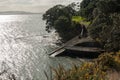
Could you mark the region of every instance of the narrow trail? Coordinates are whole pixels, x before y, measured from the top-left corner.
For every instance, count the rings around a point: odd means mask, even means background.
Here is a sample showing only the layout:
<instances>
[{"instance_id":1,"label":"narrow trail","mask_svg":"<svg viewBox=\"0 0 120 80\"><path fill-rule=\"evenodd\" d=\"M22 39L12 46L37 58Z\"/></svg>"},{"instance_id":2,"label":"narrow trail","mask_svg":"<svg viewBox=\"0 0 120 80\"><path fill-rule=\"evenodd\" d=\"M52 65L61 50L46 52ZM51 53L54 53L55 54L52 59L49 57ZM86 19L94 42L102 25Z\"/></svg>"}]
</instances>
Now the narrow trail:
<instances>
[{"instance_id":1,"label":"narrow trail","mask_svg":"<svg viewBox=\"0 0 120 80\"><path fill-rule=\"evenodd\" d=\"M51 57L54 57L60 54L66 50L80 51L89 52L101 52L105 50L100 49L102 48L94 47L86 47L74 46L81 43L90 42L96 42L90 37L82 37L85 35L83 34L84 32L83 28L80 35L78 35L67 42L60 47L55 50L49 54ZM83 38L80 38L81 37Z\"/></svg>"}]
</instances>

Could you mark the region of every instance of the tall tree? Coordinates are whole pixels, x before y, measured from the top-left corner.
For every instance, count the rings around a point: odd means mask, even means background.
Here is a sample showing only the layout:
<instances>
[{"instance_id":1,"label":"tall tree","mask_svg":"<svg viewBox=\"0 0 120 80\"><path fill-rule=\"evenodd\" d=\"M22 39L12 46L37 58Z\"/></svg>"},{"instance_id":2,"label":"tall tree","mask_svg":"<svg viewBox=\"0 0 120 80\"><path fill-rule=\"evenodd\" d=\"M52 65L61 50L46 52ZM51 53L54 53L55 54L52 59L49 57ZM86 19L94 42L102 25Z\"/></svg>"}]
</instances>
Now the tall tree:
<instances>
[{"instance_id":1,"label":"tall tree","mask_svg":"<svg viewBox=\"0 0 120 80\"><path fill-rule=\"evenodd\" d=\"M74 6L70 4L71 5L65 6L61 5L57 5L51 8L47 11L46 12L43 16L43 20L46 20L46 26L47 24L46 29L48 31L52 30L50 29L55 29L59 34L62 39L63 42L65 42L72 38L73 37L79 34L81 32L77 32L79 31L75 25L74 27L75 23L74 25L72 21L72 16L75 15L75 11L73 7L74 7ZM79 29L81 29L80 26Z\"/></svg>"}]
</instances>

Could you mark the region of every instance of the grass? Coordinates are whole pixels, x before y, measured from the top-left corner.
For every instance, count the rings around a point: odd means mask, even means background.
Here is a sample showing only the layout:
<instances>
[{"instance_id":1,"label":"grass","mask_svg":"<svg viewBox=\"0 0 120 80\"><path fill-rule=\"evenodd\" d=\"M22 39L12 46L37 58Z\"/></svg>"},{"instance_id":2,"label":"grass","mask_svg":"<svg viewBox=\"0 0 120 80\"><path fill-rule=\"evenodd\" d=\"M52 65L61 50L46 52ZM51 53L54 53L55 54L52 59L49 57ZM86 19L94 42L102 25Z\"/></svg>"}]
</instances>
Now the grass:
<instances>
[{"instance_id":1,"label":"grass","mask_svg":"<svg viewBox=\"0 0 120 80\"><path fill-rule=\"evenodd\" d=\"M80 16L73 16L72 19L72 21L79 22L84 21L86 19Z\"/></svg>"},{"instance_id":2,"label":"grass","mask_svg":"<svg viewBox=\"0 0 120 80\"><path fill-rule=\"evenodd\" d=\"M88 21L86 21L86 19L80 16L73 16L72 19L72 21L82 24L86 25L87 26L91 23Z\"/></svg>"}]
</instances>

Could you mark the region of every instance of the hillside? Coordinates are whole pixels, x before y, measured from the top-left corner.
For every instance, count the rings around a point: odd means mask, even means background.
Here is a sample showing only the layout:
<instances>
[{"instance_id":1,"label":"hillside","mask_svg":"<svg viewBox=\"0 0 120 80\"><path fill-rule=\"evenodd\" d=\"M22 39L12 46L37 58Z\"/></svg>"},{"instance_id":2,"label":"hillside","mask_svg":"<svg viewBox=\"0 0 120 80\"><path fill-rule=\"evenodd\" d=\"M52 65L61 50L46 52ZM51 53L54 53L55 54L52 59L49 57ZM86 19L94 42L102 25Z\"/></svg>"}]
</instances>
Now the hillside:
<instances>
[{"instance_id":1,"label":"hillside","mask_svg":"<svg viewBox=\"0 0 120 80\"><path fill-rule=\"evenodd\" d=\"M13 14L13 15L20 14L43 14L41 13L35 13L22 11L3 11L5 12L0 12L0 15L4 15Z\"/></svg>"}]
</instances>

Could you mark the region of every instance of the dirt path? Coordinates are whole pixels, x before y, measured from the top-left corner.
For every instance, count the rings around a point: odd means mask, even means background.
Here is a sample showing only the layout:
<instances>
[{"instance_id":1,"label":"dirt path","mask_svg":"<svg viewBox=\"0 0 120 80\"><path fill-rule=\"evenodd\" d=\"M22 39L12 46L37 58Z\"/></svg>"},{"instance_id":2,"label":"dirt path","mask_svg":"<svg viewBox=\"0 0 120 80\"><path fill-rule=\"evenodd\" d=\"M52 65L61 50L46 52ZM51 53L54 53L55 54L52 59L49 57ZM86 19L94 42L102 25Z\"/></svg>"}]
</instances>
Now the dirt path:
<instances>
[{"instance_id":1,"label":"dirt path","mask_svg":"<svg viewBox=\"0 0 120 80\"><path fill-rule=\"evenodd\" d=\"M110 71L112 72L108 72L108 74L109 80L120 80L120 72L114 71Z\"/></svg>"}]
</instances>

